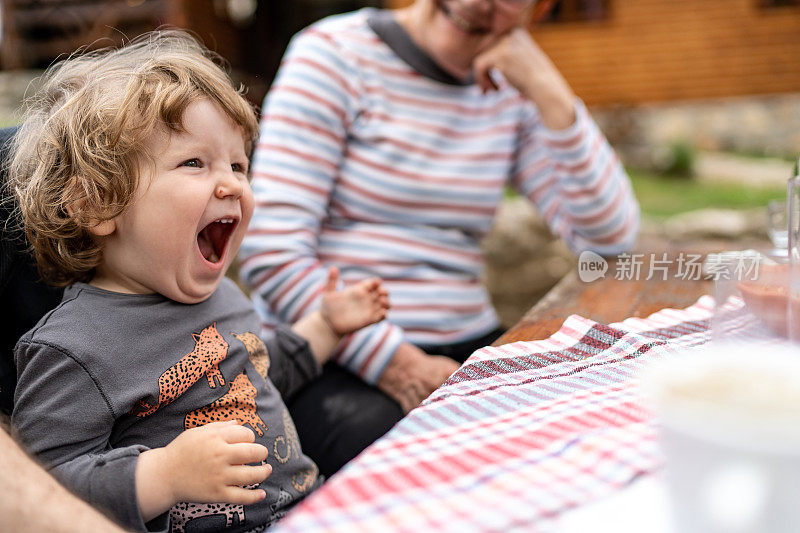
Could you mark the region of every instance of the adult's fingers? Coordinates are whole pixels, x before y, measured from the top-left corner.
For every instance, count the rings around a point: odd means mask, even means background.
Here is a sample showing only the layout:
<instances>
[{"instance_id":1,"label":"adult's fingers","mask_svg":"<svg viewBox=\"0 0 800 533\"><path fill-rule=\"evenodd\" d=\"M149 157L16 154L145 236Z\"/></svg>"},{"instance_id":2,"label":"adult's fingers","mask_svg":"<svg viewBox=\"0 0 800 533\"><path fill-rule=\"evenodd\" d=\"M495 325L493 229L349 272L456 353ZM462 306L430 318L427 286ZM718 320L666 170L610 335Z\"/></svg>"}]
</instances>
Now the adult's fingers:
<instances>
[{"instance_id":1,"label":"adult's fingers","mask_svg":"<svg viewBox=\"0 0 800 533\"><path fill-rule=\"evenodd\" d=\"M401 390L396 393L391 395L395 401L399 404L404 413L407 413L418 405L420 401L416 401L416 395L411 386L401 388Z\"/></svg>"},{"instance_id":2,"label":"adult's fingers","mask_svg":"<svg viewBox=\"0 0 800 533\"><path fill-rule=\"evenodd\" d=\"M439 379L441 380L440 385L447 379L455 372L459 369L461 365L456 361L448 357L439 355L441 356L434 356L437 358L438 372Z\"/></svg>"},{"instance_id":3,"label":"adult's fingers","mask_svg":"<svg viewBox=\"0 0 800 533\"><path fill-rule=\"evenodd\" d=\"M513 28L509 31L501 34L488 36L484 40L476 50L476 57L479 57L484 54L488 53L495 48L505 39L506 39L513 29Z\"/></svg>"},{"instance_id":4,"label":"adult's fingers","mask_svg":"<svg viewBox=\"0 0 800 533\"><path fill-rule=\"evenodd\" d=\"M418 406L435 388L430 388L420 381L414 381L411 385L410 389L412 402L414 404L412 408Z\"/></svg>"},{"instance_id":5,"label":"adult's fingers","mask_svg":"<svg viewBox=\"0 0 800 533\"><path fill-rule=\"evenodd\" d=\"M491 76L491 70L497 66L507 40L509 39L509 34L507 33L491 40L481 47L480 51L473 62L473 71L475 76L476 82L483 91L494 90L499 89Z\"/></svg>"},{"instance_id":6,"label":"adult's fingers","mask_svg":"<svg viewBox=\"0 0 800 533\"><path fill-rule=\"evenodd\" d=\"M483 92L497 88L490 75L490 71L493 66L492 58L489 52L485 54L477 57L473 63L473 69L476 82Z\"/></svg>"},{"instance_id":7,"label":"adult's fingers","mask_svg":"<svg viewBox=\"0 0 800 533\"><path fill-rule=\"evenodd\" d=\"M413 400L407 393L401 398L400 405L405 415L408 413L419 404Z\"/></svg>"}]
</instances>

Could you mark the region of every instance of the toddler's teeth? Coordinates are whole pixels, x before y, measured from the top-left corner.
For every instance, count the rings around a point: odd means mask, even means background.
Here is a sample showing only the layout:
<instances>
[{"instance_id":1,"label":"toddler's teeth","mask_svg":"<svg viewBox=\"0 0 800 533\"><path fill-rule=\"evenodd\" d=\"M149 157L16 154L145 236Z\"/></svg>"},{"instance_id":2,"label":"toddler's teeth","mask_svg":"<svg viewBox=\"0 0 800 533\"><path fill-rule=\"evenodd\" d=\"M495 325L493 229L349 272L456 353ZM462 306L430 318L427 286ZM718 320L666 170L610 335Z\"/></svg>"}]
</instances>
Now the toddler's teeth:
<instances>
[{"instance_id":1,"label":"toddler's teeth","mask_svg":"<svg viewBox=\"0 0 800 533\"><path fill-rule=\"evenodd\" d=\"M209 260L211 263L215 263L219 261L219 259L216 253L215 252L210 255Z\"/></svg>"}]
</instances>

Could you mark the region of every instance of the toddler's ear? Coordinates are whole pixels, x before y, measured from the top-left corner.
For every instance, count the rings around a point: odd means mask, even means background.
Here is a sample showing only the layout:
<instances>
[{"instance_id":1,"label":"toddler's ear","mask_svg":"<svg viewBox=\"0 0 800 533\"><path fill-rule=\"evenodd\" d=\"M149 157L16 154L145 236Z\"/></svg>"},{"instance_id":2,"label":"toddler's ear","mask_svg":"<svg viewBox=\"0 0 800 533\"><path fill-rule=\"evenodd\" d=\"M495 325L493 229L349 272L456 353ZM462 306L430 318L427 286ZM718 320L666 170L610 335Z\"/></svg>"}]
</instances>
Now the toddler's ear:
<instances>
[{"instance_id":1,"label":"toddler's ear","mask_svg":"<svg viewBox=\"0 0 800 533\"><path fill-rule=\"evenodd\" d=\"M88 224L86 229L96 237L104 237L109 235L115 231L116 227L115 219L99 221L95 218L88 218ZM84 199L69 202L66 206L66 210L71 217L78 218L80 212L85 203Z\"/></svg>"},{"instance_id":2,"label":"toddler's ear","mask_svg":"<svg viewBox=\"0 0 800 533\"><path fill-rule=\"evenodd\" d=\"M111 219L95 223L95 219L91 221L91 225L87 228L89 232L98 237L104 237L109 235L113 233L116 228L115 219Z\"/></svg>"}]
</instances>

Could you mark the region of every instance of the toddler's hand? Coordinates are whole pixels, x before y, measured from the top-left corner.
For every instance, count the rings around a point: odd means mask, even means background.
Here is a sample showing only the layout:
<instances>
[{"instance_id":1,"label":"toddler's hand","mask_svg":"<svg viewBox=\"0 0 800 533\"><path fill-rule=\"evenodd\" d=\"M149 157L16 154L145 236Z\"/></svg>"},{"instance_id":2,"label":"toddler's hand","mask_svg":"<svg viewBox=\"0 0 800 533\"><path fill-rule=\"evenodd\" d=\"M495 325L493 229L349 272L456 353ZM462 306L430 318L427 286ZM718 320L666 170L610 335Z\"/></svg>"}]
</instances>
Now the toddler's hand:
<instances>
[{"instance_id":1,"label":"toddler's hand","mask_svg":"<svg viewBox=\"0 0 800 533\"><path fill-rule=\"evenodd\" d=\"M330 267L328 274L328 279L321 298L320 313L326 322L337 335L347 334L384 319L389 308L388 291L384 288L380 279L376 278L367 279L340 291L336 290L340 273L336 267Z\"/></svg>"},{"instance_id":2,"label":"toddler's hand","mask_svg":"<svg viewBox=\"0 0 800 533\"><path fill-rule=\"evenodd\" d=\"M248 463L263 462L267 456L267 449L262 445L254 443L255 437L253 431L233 421L213 423L184 431L165 447L153 449L141 454L136 470L137 494L142 515L147 520L165 511L178 502L216 503L221 502L233 504L248 505L262 500L267 496L262 489L248 489L241 486L259 483L271 475L272 467L266 464L251 467Z\"/></svg>"}]
</instances>

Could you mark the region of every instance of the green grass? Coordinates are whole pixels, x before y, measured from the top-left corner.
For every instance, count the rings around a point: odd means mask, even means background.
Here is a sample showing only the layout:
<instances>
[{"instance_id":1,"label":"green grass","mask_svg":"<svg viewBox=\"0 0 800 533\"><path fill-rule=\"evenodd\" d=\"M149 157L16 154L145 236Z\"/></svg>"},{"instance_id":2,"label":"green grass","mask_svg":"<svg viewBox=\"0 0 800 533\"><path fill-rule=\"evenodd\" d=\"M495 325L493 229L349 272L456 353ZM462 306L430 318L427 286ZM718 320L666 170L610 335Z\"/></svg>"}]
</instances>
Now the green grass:
<instances>
[{"instance_id":1,"label":"green grass","mask_svg":"<svg viewBox=\"0 0 800 533\"><path fill-rule=\"evenodd\" d=\"M4 117L0 118L0 128L4 128L19 125L19 121L12 118L7 118Z\"/></svg>"},{"instance_id":2,"label":"green grass","mask_svg":"<svg viewBox=\"0 0 800 533\"><path fill-rule=\"evenodd\" d=\"M799 154L793 153L766 153L762 150L737 150L729 153L742 157L755 160L774 159L778 159L790 162L796 162Z\"/></svg>"},{"instance_id":3,"label":"green grass","mask_svg":"<svg viewBox=\"0 0 800 533\"><path fill-rule=\"evenodd\" d=\"M765 207L769 200L786 198L786 187L761 187L757 188L733 184L717 184L699 183L694 180L683 178L671 178L633 169L627 169L635 192L644 214L657 218L661 218L688 211L705 208L743 209Z\"/></svg>"}]
</instances>

